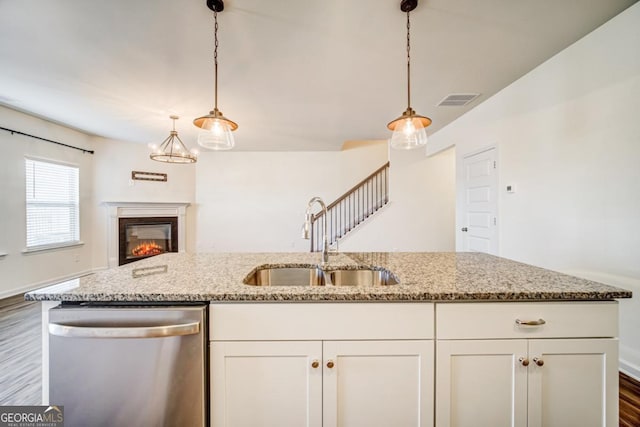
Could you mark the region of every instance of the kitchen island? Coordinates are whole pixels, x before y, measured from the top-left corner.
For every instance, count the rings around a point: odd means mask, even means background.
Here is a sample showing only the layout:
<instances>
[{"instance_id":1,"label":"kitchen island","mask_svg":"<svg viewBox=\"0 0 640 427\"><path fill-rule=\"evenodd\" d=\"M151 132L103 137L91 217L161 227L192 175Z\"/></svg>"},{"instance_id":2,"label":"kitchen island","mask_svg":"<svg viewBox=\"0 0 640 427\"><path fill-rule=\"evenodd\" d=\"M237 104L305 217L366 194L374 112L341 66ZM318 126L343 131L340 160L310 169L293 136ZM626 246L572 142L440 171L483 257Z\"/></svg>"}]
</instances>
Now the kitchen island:
<instances>
[{"instance_id":1,"label":"kitchen island","mask_svg":"<svg viewBox=\"0 0 640 427\"><path fill-rule=\"evenodd\" d=\"M321 264L320 253L222 253L202 254L168 253L141 261L106 270L31 292L26 294L27 300L80 301L176 302L193 301L444 301L493 301L606 300L631 297L632 292L490 255L478 253L342 253L331 256L325 269L376 267L387 269L399 279L399 285L374 287L356 287L292 286L280 287L244 285L243 281L253 269L263 266L312 266Z\"/></svg>"},{"instance_id":2,"label":"kitchen island","mask_svg":"<svg viewBox=\"0 0 640 427\"><path fill-rule=\"evenodd\" d=\"M265 253L261 254L165 254L28 293L26 299L88 305L106 303L143 304L205 302L209 304L208 328L210 375L210 422L211 426L276 425L343 426L470 426L481 425L552 426L556 425L617 426L618 354L618 316L616 299L632 297L629 291L484 254L474 253L343 253L332 256L323 270L387 269L400 284L385 286L250 286L243 283L257 268L314 267L321 263L320 253Z\"/></svg>"}]
</instances>

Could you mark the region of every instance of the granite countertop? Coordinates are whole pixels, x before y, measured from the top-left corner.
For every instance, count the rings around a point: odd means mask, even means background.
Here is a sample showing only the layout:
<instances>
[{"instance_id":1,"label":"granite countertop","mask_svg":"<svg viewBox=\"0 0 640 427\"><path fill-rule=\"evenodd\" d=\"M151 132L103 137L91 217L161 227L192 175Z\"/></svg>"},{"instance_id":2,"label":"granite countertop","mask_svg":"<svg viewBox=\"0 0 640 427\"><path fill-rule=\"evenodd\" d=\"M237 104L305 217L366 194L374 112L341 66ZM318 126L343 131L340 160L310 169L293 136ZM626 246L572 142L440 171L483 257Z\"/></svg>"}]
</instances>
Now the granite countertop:
<instances>
[{"instance_id":1,"label":"granite countertop","mask_svg":"<svg viewBox=\"0 0 640 427\"><path fill-rule=\"evenodd\" d=\"M320 263L321 255L317 253L213 253L204 254L170 253L91 274L27 293L24 298L31 300L106 302L262 301L443 301L466 300L508 301L529 300L607 300L632 297L630 291L481 253L343 253L332 255L326 269L355 269L370 266L389 269L400 281L399 285L362 287L344 286L252 286L243 284L243 280L255 267L281 265L314 266Z\"/></svg>"}]
</instances>

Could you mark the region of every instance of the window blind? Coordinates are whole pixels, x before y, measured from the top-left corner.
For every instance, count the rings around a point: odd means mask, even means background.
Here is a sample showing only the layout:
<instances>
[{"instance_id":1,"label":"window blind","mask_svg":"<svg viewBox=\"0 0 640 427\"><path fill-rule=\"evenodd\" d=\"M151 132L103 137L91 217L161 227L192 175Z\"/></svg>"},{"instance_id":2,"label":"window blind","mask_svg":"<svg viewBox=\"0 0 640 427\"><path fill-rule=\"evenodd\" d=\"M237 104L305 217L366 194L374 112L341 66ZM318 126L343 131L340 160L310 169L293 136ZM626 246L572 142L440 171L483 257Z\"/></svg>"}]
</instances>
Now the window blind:
<instances>
[{"instance_id":1,"label":"window blind","mask_svg":"<svg viewBox=\"0 0 640 427\"><path fill-rule=\"evenodd\" d=\"M76 167L29 159L25 159L26 185L26 248L51 245L79 242L79 169Z\"/></svg>"}]
</instances>

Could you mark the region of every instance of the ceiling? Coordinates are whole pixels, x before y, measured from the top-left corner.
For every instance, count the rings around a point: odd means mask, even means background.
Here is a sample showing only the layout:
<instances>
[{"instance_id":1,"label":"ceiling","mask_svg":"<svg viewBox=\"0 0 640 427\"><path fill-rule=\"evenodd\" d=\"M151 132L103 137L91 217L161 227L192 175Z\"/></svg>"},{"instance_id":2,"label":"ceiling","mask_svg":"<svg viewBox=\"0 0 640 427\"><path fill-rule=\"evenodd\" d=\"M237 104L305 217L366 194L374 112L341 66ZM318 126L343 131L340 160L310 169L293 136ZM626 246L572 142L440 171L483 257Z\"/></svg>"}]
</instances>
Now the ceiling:
<instances>
[{"instance_id":1,"label":"ceiling","mask_svg":"<svg viewBox=\"0 0 640 427\"><path fill-rule=\"evenodd\" d=\"M175 127L188 147L194 147L198 130L191 121L213 109L213 14L202 0L121 0L99 1L73 0L0 0L0 104L95 135L144 144L161 142L171 130L170 113L181 116ZM406 109L405 14L399 10L399 0L226 0L224 12L219 14L219 109L240 127L235 133L237 151L339 150L344 142L389 138L386 124ZM428 133L433 133L631 5L637 0L612 0L589 2L570 0L422 0L411 15L412 105L418 113L434 119ZM436 107L448 93L482 93L481 97L466 107Z\"/></svg>"}]
</instances>

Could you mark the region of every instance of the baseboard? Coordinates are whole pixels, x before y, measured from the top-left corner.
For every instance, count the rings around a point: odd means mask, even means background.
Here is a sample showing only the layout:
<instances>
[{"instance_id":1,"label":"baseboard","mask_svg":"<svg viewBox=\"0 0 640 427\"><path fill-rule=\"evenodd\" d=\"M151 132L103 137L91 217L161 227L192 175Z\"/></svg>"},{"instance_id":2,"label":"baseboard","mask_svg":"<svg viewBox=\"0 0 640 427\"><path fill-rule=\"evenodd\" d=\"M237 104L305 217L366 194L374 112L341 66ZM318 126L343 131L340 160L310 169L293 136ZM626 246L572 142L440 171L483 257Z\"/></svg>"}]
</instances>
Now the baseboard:
<instances>
[{"instance_id":1,"label":"baseboard","mask_svg":"<svg viewBox=\"0 0 640 427\"><path fill-rule=\"evenodd\" d=\"M637 381L640 381L640 367L629 362L621 359L619 362L619 370L623 373L630 377L631 377Z\"/></svg>"},{"instance_id":2,"label":"baseboard","mask_svg":"<svg viewBox=\"0 0 640 427\"><path fill-rule=\"evenodd\" d=\"M26 285L22 287L3 292L0 293L0 300L18 296L27 292L44 287L72 279L84 276L93 273L99 269L89 269L83 271L74 273L69 275L61 276L43 281Z\"/></svg>"},{"instance_id":3,"label":"baseboard","mask_svg":"<svg viewBox=\"0 0 640 427\"><path fill-rule=\"evenodd\" d=\"M620 371L640 381L640 352L636 348L632 348L624 343L620 342L619 347L619 367ZM633 344L637 345L636 343Z\"/></svg>"},{"instance_id":4,"label":"baseboard","mask_svg":"<svg viewBox=\"0 0 640 427\"><path fill-rule=\"evenodd\" d=\"M1 299L0 300L0 310L7 307L25 303L24 297L23 294L19 294Z\"/></svg>"}]
</instances>

